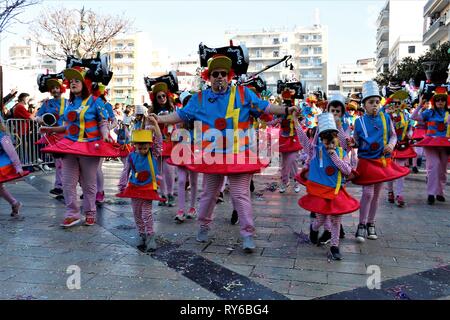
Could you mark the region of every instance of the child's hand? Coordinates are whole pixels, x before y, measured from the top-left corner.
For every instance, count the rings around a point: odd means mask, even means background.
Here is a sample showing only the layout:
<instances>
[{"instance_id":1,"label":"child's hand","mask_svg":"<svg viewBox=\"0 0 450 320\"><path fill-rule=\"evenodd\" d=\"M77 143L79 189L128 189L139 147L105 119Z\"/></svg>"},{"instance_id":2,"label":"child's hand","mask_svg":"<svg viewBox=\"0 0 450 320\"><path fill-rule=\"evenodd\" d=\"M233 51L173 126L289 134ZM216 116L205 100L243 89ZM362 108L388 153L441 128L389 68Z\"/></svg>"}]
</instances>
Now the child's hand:
<instances>
[{"instance_id":1,"label":"child's hand","mask_svg":"<svg viewBox=\"0 0 450 320\"><path fill-rule=\"evenodd\" d=\"M383 155L384 154L392 153L393 149L389 144L385 146L383 151Z\"/></svg>"},{"instance_id":2,"label":"child's hand","mask_svg":"<svg viewBox=\"0 0 450 320\"><path fill-rule=\"evenodd\" d=\"M347 142L347 145L350 147L354 147L356 144L354 139L352 138L346 138Z\"/></svg>"},{"instance_id":3,"label":"child's hand","mask_svg":"<svg viewBox=\"0 0 450 320\"><path fill-rule=\"evenodd\" d=\"M21 169L22 170L18 170L17 173L18 174L21 176L24 176L25 174L23 170Z\"/></svg>"},{"instance_id":4,"label":"child's hand","mask_svg":"<svg viewBox=\"0 0 450 320\"><path fill-rule=\"evenodd\" d=\"M108 136L104 137L103 136L103 141L109 143L114 141Z\"/></svg>"}]
</instances>

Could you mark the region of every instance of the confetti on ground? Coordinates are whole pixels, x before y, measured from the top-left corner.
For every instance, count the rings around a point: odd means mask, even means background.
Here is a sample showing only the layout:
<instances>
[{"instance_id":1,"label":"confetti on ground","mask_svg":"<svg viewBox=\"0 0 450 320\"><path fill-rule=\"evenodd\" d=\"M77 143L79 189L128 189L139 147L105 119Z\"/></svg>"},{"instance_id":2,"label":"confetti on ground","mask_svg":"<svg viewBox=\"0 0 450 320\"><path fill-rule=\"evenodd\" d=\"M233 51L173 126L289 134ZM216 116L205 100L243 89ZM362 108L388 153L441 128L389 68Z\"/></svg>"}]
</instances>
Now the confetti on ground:
<instances>
[{"instance_id":1,"label":"confetti on ground","mask_svg":"<svg viewBox=\"0 0 450 320\"><path fill-rule=\"evenodd\" d=\"M233 281L229 283L225 286L223 288L228 291L230 291L234 288L239 287L244 285L238 280L234 280L236 281Z\"/></svg>"},{"instance_id":2,"label":"confetti on ground","mask_svg":"<svg viewBox=\"0 0 450 320\"><path fill-rule=\"evenodd\" d=\"M298 232L294 231L295 236L296 234L297 240L297 245L302 244L309 244L311 243L308 234L303 233L302 229L300 232Z\"/></svg>"},{"instance_id":3,"label":"confetti on ground","mask_svg":"<svg viewBox=\"0 0 450 320\"><path fill-rule=\"evenodd\" d=\"M400 285L387 289L387 291L394 293L395 296L394 296L396 300L411 300L411 299L406 293L404 290L404 289L409 287L405 285L404 285Z\"/></svg>"},{"instance_id":4,"label":"confetti on ground","mask_svg":"<svg viewBox=\"0 0 450 320\"><path fill-rule=\"evenodd\" d=\"M15 296L11 299L18 300L36 300L39 299L31 295L24 296L26 295L16 295L18 296Z\"/></svg>"}]
</instances>

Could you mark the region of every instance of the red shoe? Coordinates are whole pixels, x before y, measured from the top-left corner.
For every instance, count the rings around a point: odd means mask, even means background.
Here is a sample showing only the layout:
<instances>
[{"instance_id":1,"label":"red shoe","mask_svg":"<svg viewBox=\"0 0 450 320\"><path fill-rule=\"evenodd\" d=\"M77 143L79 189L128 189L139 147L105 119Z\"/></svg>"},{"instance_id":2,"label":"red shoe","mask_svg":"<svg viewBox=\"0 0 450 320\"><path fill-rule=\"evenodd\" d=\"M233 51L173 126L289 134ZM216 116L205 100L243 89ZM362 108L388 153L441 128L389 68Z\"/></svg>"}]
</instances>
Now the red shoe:
<instances>
[{"instance_id":1,"label":"red shoe","mask_svg":"<svg viewBox=\"0 0 450 320\"><path fill-rule=\"evenodd\" d=\"M81 220L80 218L70 217L67 218L66 217L61 225L61 227L68 228L73 226L79 223Z\"/></svg>"},{"instance_id":2,"label":"red shoe","mask_svg":"<svg viewBox=\"0 0 450 320\"><path fill-rule=\"evenodd\" d=\"M104 201L104 191L102 192L97 192L96 195L96 204L102 204Z\"/></svg>"},{"instance_id":3,"label":"red shoe","mask_svg":"<svg viewBox=\"0 0 450 320\"><path fill-rule=\"evenodd\" d=\"M11 215L11 217L17 217L19 215L19 211L22 206L22 203L20 202L16 202L15 204L11 206L12 210Z\"/></svg>"},{"instance_id":4,"label":"red shoe","mask_svg":"<svg viewBox=\"0 0 450 320\"><path fill-rule=\"evenodd\" d=\"M85 224L85 226L91 226L95 224L96 223L96 219L94 215L86 215Z\"/></svg>"},{"instance_id":5,"label":"red shoe","mask_svg":"<svg viewBox=\"0 0 450 320\"><path fill-rule=\"evenodd\" d=\"M194 219L196 217L197 213L195 208L193 206L192 209L191 207L186 215L187 218L190 219Z\"/></svg>"}]
</instances>

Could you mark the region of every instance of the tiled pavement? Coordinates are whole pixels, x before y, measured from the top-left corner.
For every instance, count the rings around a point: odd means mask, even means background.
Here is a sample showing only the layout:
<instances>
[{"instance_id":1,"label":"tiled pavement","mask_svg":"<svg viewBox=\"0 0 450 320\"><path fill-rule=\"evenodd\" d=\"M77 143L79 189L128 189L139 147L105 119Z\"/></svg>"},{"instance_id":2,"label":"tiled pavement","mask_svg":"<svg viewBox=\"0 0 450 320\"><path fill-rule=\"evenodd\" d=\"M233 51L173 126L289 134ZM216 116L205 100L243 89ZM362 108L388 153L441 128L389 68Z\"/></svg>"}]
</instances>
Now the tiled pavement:
<instances>
[{"instance_id":1,"label":"tiled pavement","mask_svg":"<svg viewBox=\"0 0 450 320\"><path fill-rule=\"evenodd\" d=\"M231 208L228 193L225 203L217 206L210 242L202 244L195 242L197 228L194 220L176 225L173 220L176 208L159 207L155 204L153 209L156 230L161 248L153 255L144 254L135 248L137 237L129 201L115 198L117 178L121 170L121 163L107 162L104 169L107 201L99 210L99 225L88 227L79 226L66 231L59 227L64 211L64 204L47 195L54 175L39 173L15 184L8 184L7 188L23 203L23 221L10 220L10 209L5 201L0 202L0 299L254 299L260 297L267 299L311 299L346 292L366 286L368 265L378 265L381 271L382 289L393 294L384 297L396 299L395 288L408 287L406 276L442 266L449 274L450 248L450 201L430 206L426 204L424 174L410 175L407 180L405 197L408 203L406 208L398 208L382 199L377 218L379 240L356 244L353 236L358 220L358 212L344 216L343 223L347 234L340 247L345 259L339 262L327 260L327 247L314 247L304 241L309 229L309 214L297 206L297 199L305 192L304 187L298 195L290 188L286 194L269 191L269 185L278 181L277 176L255 175L256 190L252 197L257 233L256 239L257 251L251 255L242 252L238 226L230 225ZM70 274L65 272L71 264L81 268L81 290L68 290L66 283ZM446 299L450 295L449 276L435 298ZM361 188L349 184L348 191L359 200ZM436 290L431 286L425 290Z\"/></svg>"}]
</instances>

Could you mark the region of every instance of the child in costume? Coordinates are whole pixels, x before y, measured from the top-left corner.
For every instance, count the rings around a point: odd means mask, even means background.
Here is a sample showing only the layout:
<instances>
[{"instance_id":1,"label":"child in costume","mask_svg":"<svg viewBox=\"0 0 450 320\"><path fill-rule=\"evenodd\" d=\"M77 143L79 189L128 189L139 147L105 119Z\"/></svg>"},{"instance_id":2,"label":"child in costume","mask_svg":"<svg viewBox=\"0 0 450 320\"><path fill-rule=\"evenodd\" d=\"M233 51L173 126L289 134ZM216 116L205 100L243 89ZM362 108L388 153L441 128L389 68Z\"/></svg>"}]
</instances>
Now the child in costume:
<instances>
[{"instance_id":1,"label":"child in costume","mask_svg":"<svg viewBox=\"0 0 450 320\"><path fill-rule=\"evenodd\" d=\"M4 183L10 181L20 178L29 174L29 171L23 171L21 163L19 157L15 149L10 137L6 132L6 128L3 124L3 120L0 116L0 196L6 200L11 206L11 216L15 218L19 216L19 211L22 205L18 200L14 198L10 192L5 188Z\"/></svg>"},{"instance_id":2,"label":"child in costume","mask_svg":"<svg viewBox=\"0 0 450 320\"><path fill-rule=\"evenodd\" d=\"M424 110L424 105L420 96L419 106L415 110L412 116L413 120L426 122L427 128L426 136L415 146L423 147L426 155L427 181L428 204L433 205L436 201L445 202L444 191L447 179L447 168L450 149L450 99L446 87L437 87L430 101L433 108Z\"/></svg>"},{"instance_id":3,"label":"child in costume","mask_svg":"<svg viewBox=\"0 0 450 320\"><path fill-rule=\"evenodd\" d=\"M386 101L386 107L389 106L386 110L390 116L390 117L393 122L397 137L397 142L392 157L399 166L407 167L409 159L415 158L417 155L410 144L410 140L412 135L412 120L410 120L410 116L406 109L404 104L400 102L408 98L408 94L406 91L400 90L390 96ZM394 191L394 181L388 181L388 201L391 203L396 203L398 207L404 207L406 203L403 197L403 188L405 177L400 178L395 180L395 194Z\"/></svg>"},{"instance_id":4,"label":"child in costume","mask_svg":"<svg viewBox=\"0 0 450 320\"><path fill-rule=\"evenodd\" d=\"M40 124L44 124L44 117L48 117L51 113L56 121L56 126L61 126L65 109L68 102L69 101L61 96L66 91L66 87L63 84L62 80L56 79L50 79L45 82L49 92L54 98L45 101L37 112L36 121ZM49 193L59 196L63 196L62 181L62 163L63 161L61 157L55 157L55 179L54 188ZM48 144L47 139L53 139L53 140L62 138L65 135L62 134L58 135L46 135L36 143L41 143Z\"/></svg>"},{"instance_id":5,"label":"child in costume","mask_svg":"<svg viewBox=\"0 0 450 320\"><path fill-rule=\"evenodd\" d=\"M309 168L308 179L306 183L307 193L308 194L299 199L299 205L306 210L317 212L316 218L310 226L310 239L313 244L317 244L319 228L323 225L328 225L331 230L331 240L330 255L332 259L339 260L343 259L339 249L339 240L341 220L342 215L356 211L359 207L359 202L348 194L345 188L345 176L350 175L352 171L346 151L341 147L339 147L338 132L334 118L331 113L324 113L318 116L319 121L318 134L319 139L317 144L311 143L307 136L299 127L297 122L297 131L302 144L309 155Z\"/></svg>"},{"instance_id":6,"label":"child in costume","mask_svg":"<svg viewBox=\"0 0 450 320\"><path fill-rule=\"evenodd\" d=\"M378 201L383 184L383 182L397 179L409 174L409 168L399 166L391 160L391 156L397 141L397 137L393 124L388 115L384 112L379 110L380 106L381 97L378 86L375 81L368 81L363 84L362 103L366 113L355 122L355 128L353 137L354 145L358 147L358 157L357 176L352 183L364 186L362 192L359 222L355 236L358 242L364 242L367 234L368 239L375 240L378 238L375 227L375 217L378 207Z\"/></svg>"},{"instance_id":7,"label":"child in costume","mask_svg":"<svg viewBox=\"0 0 450 320\"><path fill-rule=\"evenodd\" d=\"M178 165L177 169L178 177L178 210L176 215L174 219L178 223L182 223L186 218L191 219L195 218L197 213L196 214L195 204L197 195L198 187L198 173L187 169L184 165ZM179 137L182 139L179 143L188 144L192 150L193 142L193 123L186 123L185 128L189 133L189 137ZM185 209L186 185L187 178L189 179L190 191L190 208L186 213ZM192 96L189 92L185 91L180 94L180 101L184 107ZM172 163L171 158L167 161L170 165ZM191 140L189 141L184 141L184 139ZM173 149L176 150L177 146ZM171 157L175 155L172 154Z\"/></svg>"},{"instance_id":8,"label":"child in costume","mask_svg":"<svg viewBox=\"0 0 450 320\"><path fill-rule=\"evenodd\" d=\"M115 196L125 198L130 198L136 225L140 236L141 242L138 246L145 246L145 251L149 252L155 250L157 246L155 241L156 237L153 228L152 205L152 200L164 201L158 196L158 170L156 158L160 155L162 147L161 133L156 121L153 117L149 117L146 122L148 122L145 130L133 130L131 141L134 143L136 149L129 154L118 185L120 193ZM153 132L156 137L153 142Z\"/></svg>"},{"instance_id":9,"label":"child in costume","mask_svg":"<svg viewBox=\"0 0 450 320\"><path fill-rule=\"evenodd\" d=\"M131 137L130 124L131 126L131 117L127 116L125 116L119 126L114 129L115 134L116 132L117 138L117 142L121 147L120 158L123 164L125 164L126 159L128 155L131 151L130 141Z\"/></svg>"}]
</instances>

